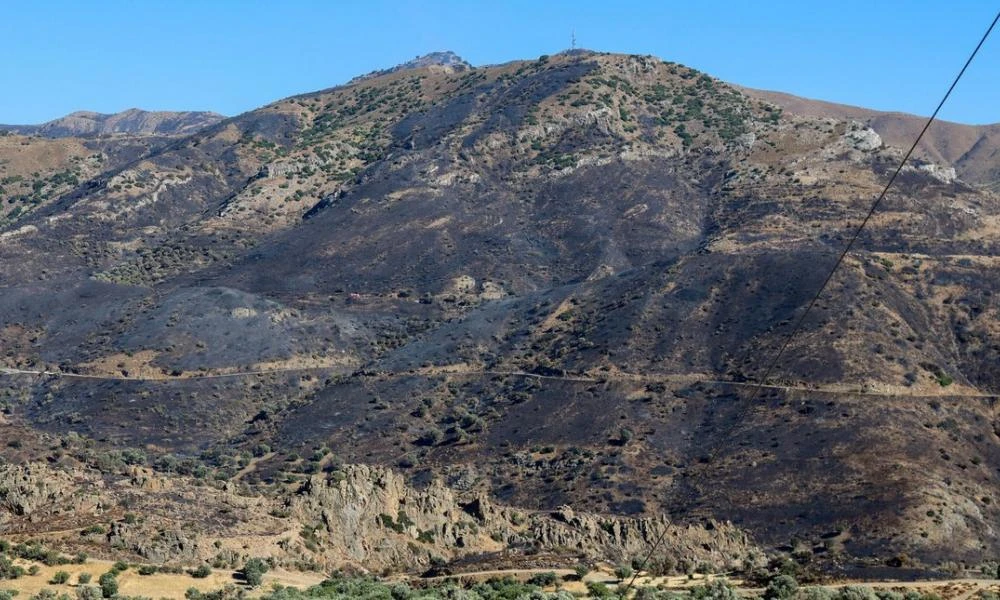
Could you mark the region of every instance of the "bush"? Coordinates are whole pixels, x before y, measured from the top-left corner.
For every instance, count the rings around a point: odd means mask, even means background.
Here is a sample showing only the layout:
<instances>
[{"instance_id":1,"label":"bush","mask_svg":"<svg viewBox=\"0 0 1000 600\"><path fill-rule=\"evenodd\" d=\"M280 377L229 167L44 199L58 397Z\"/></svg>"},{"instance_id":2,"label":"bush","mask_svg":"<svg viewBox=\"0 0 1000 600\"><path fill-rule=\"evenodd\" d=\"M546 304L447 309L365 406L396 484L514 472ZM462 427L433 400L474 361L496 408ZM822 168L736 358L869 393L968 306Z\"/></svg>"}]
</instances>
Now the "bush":
<instances>
[{"instance_id":1,"label":"bush","mask_svg":"<svg viewBox=\"0 0 1000 600\"><path fill-rule=\"evenodd\" d=\"M151 565L142 565L138 567L138 574L141 576L147 576L152 575L158 572L158 567Z\"/></svg>"},{"instance_id":2,"label":"bush","mask_svg":"<svg viewBox=\"0 0 1000 600\"><path fill-rule=\"evenodd\" d=\"M557 575L553 572L545 572L536 574L529 579L528 584L535 585L542 587L551 586L555 584L557 580Z\"/></svg>"},{"instance_id":3,"label":"bush","mask_svg":"<svg viewBox=\"0 0 1000 600\"><path fill-rule=\"evenodd\" d=\"M804 588L800 594L801 600L833 600L835 593L830 589L823 587L811 587L807 588Z\"/></svg>"},{"instance_id":4,"label":"bush","mask_svg":"<svg viewBox=\"0 0 1000 600\"><path fill-rule=\"evenodd\" d=\"M764 600L787 600L795 595L798 589L798 584L796 580L789 575L778 575L770 580L764 592L763 596Z\"/></svg>"},{"instance_id":5,"label":"bush","mask_svg":"<svg viewBox=\"0 0 1000 600\"><path fill-rule=\"evenodd\" d=\"M206 578L212 573L212 569L207 565L203 564L196 569L190 572L190 575L195 578Z\"/></svg>"},{"instance_id":6,"label":"bush","mask_svg":"<svg viewBox=\"0 0 1000 600\"><path fill-rule=\"evenodd\" d=\"M625 565L620 565L616 567L614 572L619 581L623 581L628 578L632 576L634 572L631 566Z\"/></svg>"},{"instance_id":7,"label":"bush","mask_svg":"<svg viewBox=\"0 0 1000 600\"><path fill-rule=\"evenodd\" d=\"M695 600L741 600L736 591L728 582L723 579L715 579L705 585L694 587L691 591L691 597Z\"/></svg>"},{"instance_id":8,"label":"bush","mask_svg":"<svg viewBox=\"0 0 1000 600\"><path fill-rule=\"evenodd\" d=\"M24 568L14 565L13 562L6 556L0 553L0 579L16 579L24 575Z\"/></svg>"},{"instance_id":9,"label":"bush","mask_svg":"<svg viewBox=\"0 0 1000 600\"><path fill-rule=\"evenodd\" d=\"M89 572L81 572L78 576L78 584L84 585L90 583L92 576Z\"/></svg>"},{"instance_id":10,"label":"bush","mask_svg":"<svg viewBox=\"0 0 1000 600\"><path fill-rule=\"evenodd\" d=\"M243 577L250 587L257 587L262 583L264 574L268 571L268 566L266 562L259 558L254 558L247 561L242 570Z\"/></svg>"},{"instance_id":11,"label":"bush","mask_svg":"<svg viewBox=\"0 0 1000 600\"><path fill-rule=\"evenodd\" d=\"M61 585L66 583L69 581L70 575L67 571L57 571L53 576L49 583L55 585Z\"/></svg>"},{"instance_id":12,"label":"bush","mask_svg":"<svg viewBox=\"0 0 1000 600\"><path fill-rule=\"evenodd\" d=\"M835 600L877 600L877 597L871 588L863 586L854 585L839 588L835 596Z\"/></svg>"},{"instance_id":13,"label":"bush","mask_svg":"<svg viewBox=\"0 0 1000 600\"><path fill-rule=\"evenodd\" d=\"M588 592L589 597L596 598L610 598L614 595L608 586L601 582L590 581L585 584Z\"/></svg>"},{"instance_id":14,"label":"bush","mask_svg":"<svg viewBox=\"0 0 1000 600\"><path fill-rule=\"evenodd\" d=\"M28 569L27 571L28 575L33 576L37 575L39 573L40 569L37 565L31 565Z\"/></svg>"},{"instance_id":15,"label":"bush","mask_svg":"<svg viewBox=\"0 0 1000 600\"><path fill-rule=\"evenodd\" d=\"M78 600L101 600L103 597L101 589L96 586L86 585L82 585L76 588L76 595Z\"/></svg>"},{"instance_id":16,"label":"bush","mask_svg":"<svg viewBox=\"0 0 1000 600\"><path fill-rule=\"evenodd\" d=\"M103 597L108 598L114 597L118 592L119 585L114 571L109 571L109 572L102 574L99 579L99 584Z\"/></svg>"}]
</instances>

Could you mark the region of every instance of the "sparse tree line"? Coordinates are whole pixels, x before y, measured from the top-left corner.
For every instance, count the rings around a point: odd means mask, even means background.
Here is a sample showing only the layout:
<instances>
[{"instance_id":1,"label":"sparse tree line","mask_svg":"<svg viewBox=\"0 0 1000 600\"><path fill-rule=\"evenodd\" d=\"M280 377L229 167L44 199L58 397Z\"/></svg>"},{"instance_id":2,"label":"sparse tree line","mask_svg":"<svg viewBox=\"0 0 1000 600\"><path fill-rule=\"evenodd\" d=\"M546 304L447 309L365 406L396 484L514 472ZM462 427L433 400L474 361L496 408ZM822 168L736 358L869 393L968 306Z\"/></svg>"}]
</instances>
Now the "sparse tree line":
<instances>
[{"instance_id":1,"label":"sparse tree line","mask_svg":"<svg viewBox=\"0 0 1000 600\"><path fill-rule=\"evenodd\" d=\"M26 567L15 564L15 560L41 563L49 567L73 564L80 565L87 563L88 555L81 553L71 558L34 542L13 545L5 540L0 540L0 600L13 600L18 594L17 590L3 589L2 581L38 576L41 570L37 563ZM92 583L93 575L87 571L78 573L74 587L74 593L77 600L130 600L131 597L120 594L118 576L130 568L129 562L117 561L109 570L98 577L96 584ZM239 588L232 585L217 592L203 593L194 588L189 589L186 595L190 600L208 600L230 598L243 598L246 588L256 588L262 585L264 575L270 568L271 564L260 558L250 558L234 576L246 585ZM186 570L180 567L149 565L134 565L139 576L147 576L159 573L176 574L186 574L194 578L203 579L212 574L212 568L205 563L193 569ZM44 588L27 600L73 600L70 595ZM73 585L71 573L59 569L48 580L49 585L60 586Z\"/></svg>"},{"instance_id":2,"label":"sparse tree line","mask_svg":"<svg viewBox=\"0 0 1000 600\"><path fill-rule=\"evenodd\" d=\"M744 574L748 585L763 588L763 593L752 595L736 588L724 578L718 577L683 590L669 589L663 585L629 585L639 566L623 564L614 569L614 581L592 576L592 566L581 563L571 573L560 576L553 572L536 573L524 583L511 578L496 578L480 583L465 583L454 581L416 581L408 583L384 581L374 577L362 577L336 574L320 584L304 590L274 584L260 597L266 600L344 600L358 598L394 600L428 600L443 599L466 600L567 600L581 596L579 591L572 593L563 587L572 582L582 582L588 598L631 598L635 600L941 600L934 594L923 594L915 590L904 591L877 590L867 586L802 586L786 567L790 562L772 561L769 567ZM35 543L11 544L0 539L0 580L39 575L38 564L26 568L13 564L15 560L37 562L50 567L62 565L87 563L87 556L83 554L70 558ZM185 569L150 565L132 565L120 560L93 582L91 573L79 572L74 587L75 600L132 600L120 593L118 576L134 566L140 576L162 573L181 574ZM186 600L243 600L247 590L260 587L271 564L260 558L250 558L235 575L244 585L231 584L211 592L203 592L191 587L185 594ZM72 600L73 596L48 589L44 589L26 600ZM72 585L69 571L59 570L50 577L49 584L56 586ZM202 565L185 572L193 578L205 578L212 574L211 566ZM13 600L17 592L0 589L0 600ZM983 591L976 600L1000 600L994 593ZM643 575L660 575L660 569L644 570Z\"/></svg>"}]
</instances>

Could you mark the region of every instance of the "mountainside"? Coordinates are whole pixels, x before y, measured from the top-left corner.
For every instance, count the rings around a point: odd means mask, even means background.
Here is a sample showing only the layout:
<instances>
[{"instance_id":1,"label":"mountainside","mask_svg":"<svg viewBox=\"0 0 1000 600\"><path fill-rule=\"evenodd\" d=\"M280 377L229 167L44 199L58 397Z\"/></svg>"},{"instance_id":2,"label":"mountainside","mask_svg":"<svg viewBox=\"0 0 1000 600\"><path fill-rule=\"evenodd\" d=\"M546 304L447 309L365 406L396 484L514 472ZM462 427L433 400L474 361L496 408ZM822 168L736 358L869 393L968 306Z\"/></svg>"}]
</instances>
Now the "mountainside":
<instances>
[{"instance_id":1,"label":"mountainside","mask_svg":"<svg viewBox=\"0 0 1000 600\"><path fill-rule=\"evenodd\" d=\"M958 175L968 182L997 190L1000 183L1000 124L982 125L967 125L938 120L933 123L918 147L918 155L933 162L954 166ZM749 95L775 104L792 113L807 116L858 120L866 123L882 137L887 144L908 149L926 123L927 118L901 113L876 111L869 109L802 98L779 92L744 89Z\"/></svg>"},{"instance_id":2,"label":"mountainside","mask_svg":"<svg viewBox=\"0 0 1000 600\"><path fill-rule=\"evenodd\" d=\"M161 135L166 136L187 135L225 119L222 115L211 112L190 112L145 111L138 109L130 109L114 114L106 114L84 111L79 111L39 125L0 125L0 130L23 135L35 135L49 138L88 137L112 135Z\"/></svg>"},{"instance_id":3,"label":"mountainside","mask_svg":"<svg viewBox=\"0 0 1000 600\"><path fill-rule=\"evenodd\" d=\"M534 514L561 510L678 522L699 532L723 530L732 545L706 546L716 564L754 564L752 542L834 570L854 563L930 569L946 561L978 562L1000 552L997 419L1000 283L996 273L1000 196L951 172L956 162L915 161L905 171L758 396L752 389L903 153L859 119L795 114L692 69L650 57L576 52L466 71L419 65L390 70L335 88L289 98L172 140L100 161L7 220L0 231L0 379L6 437L49 436L16 460L48 459L46 468L125 474L141 464L190 487L193 478L279 506L255 533L302 530L305 546L267 551L332 564L343 563L342 509L307 504L302 495L357 475L358 464L397 470L414 489L447 488L464 506L477 497ZM480 526L500 539L452 535L453 522L427 520L435 541L393 514L359 528L361 562L393 530L414 546L386 545L417 563L536 546L555 552L565 546L504 519ZM209 518L217 536L243 540L260 511L236 516L221 509ZM571 548L637 554L638 545L586 537L579 522ZM27 535L48 529L13 508L7 518ZM59 530L91 525L96 513L65 513ZM181 511L192 500L163 494L156 510ZM57 508L74 493L45 500Z\"/></svg>"}]
</instances>

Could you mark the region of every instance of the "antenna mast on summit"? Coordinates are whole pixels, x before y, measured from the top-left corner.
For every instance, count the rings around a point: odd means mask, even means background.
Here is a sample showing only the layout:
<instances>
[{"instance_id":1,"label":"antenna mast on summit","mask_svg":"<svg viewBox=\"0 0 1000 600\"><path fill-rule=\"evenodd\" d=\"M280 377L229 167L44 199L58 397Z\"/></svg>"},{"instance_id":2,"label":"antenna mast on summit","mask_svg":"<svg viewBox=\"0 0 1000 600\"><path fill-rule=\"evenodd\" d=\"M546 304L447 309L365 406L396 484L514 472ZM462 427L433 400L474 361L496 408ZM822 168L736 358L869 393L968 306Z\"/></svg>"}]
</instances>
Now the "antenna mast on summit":
<instances>
[{"instance_id":1,"label":"antenna mast on summit","mask_svg":"<svg viewBox=\"0 0 1000 600\"><path fill-rule=\"evenodd\" d=\"M576 48L576 42L575 29L571 31L571 50L575 50Z\"/></svg>"}]
</instances>

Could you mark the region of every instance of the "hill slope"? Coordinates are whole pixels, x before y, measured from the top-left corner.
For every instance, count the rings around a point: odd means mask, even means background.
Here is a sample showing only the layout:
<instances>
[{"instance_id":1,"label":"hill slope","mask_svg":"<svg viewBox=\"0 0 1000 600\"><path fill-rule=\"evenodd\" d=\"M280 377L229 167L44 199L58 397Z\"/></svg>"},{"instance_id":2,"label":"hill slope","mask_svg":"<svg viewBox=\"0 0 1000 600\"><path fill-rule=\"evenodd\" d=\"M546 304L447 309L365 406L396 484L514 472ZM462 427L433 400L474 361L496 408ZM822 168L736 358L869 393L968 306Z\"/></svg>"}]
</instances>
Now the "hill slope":
<instances>
[{"instance_id":1,"label":"hill slope","mask_svg":"<svg viewBox=\"0 0 1000 600\"><path fill-rule=\"evenodd\" d=\"M1000 180L997 159L1000 152L1000 124L982 125L968 125L936 120L925 135L918 148L920 153L925 159L942 164L954 166L959 175L968 182L989 187L996 190ZM774 103L793 113L813 117L828 117L863 121L875 130L888 144L900 147L908 147L926 123L927 118L901 113L876 111L869 109L801 98L780 92L745 89L749 95Z\"/></svg>"},{"instance_id":2,"label":"hill slope","mask_svg":"<svg viewBox=\"0 0 1000 600\"><path fill-rule=\"evenodd\" d=\"M792 548L800 559L836 565L849 557L878 562L904 553L916 561L972 560L1000 549L995 494L1000 453L992 398L998 391L996 329L1000 281L994 276L1000 199L924 161L909 167L758 398L748 383L757 379L902 154L868 127L838 118L794 115L690 68L648 57L579 52L459 72L417 65L267 105L119 163L11 221L0 235L0 343L5 349L7 418L19 426L121 452L138 447L160 472L234 477L281 498L300 477L326 471L335 482L343 462L397 467L415 487L439 478L456 490L543 512L565 505L600 513L668 516L687 524L731 520L771 548ZM335 525L313 526L334 551Z\"/></svg>"},{"instance_id":3,"label":"hill slope","mask_svg":"<svg viewBox=\"0 0 1000 600\"><path fill-rule=\"evenodd\" d=\"M23 135L34 135L51 138L86 137L113 135L187 135L225 119L222 115L210 112L187 111L183 112L147 111L136 109L130 109L119 113L107 114L85 111L75 112L60 118L38 125L0 125L0 131L7 131Z\"/></svg>"}]
</instances>

